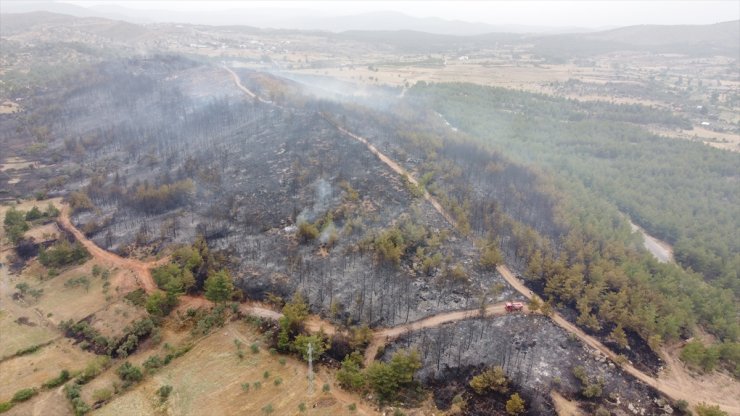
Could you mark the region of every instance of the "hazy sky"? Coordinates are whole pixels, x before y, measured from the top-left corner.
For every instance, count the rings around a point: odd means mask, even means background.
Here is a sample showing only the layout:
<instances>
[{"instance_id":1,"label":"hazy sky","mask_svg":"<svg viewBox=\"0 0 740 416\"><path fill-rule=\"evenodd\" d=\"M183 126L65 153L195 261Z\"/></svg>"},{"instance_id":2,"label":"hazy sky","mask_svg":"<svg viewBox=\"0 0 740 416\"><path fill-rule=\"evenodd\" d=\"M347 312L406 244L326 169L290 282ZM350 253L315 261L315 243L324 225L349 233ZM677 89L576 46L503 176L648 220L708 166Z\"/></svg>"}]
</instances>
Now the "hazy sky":
<instances>
[{"instance_id":1,"label":"hazy sky","mask_svg":"<svg viewBox=\"0 0 740 416\"><path fill-rule=\"evenodd\" d=\"M115 4L129 8L146 9L170 9L186 11L220 10L258 8L290 8L316 10L330 16L386 10L398 11L417 17L438 17L446 19L497 24L512 24L546 26L573 26L590 27L619 26L639 24L703 24L740 19L740 0L716 1L504 1L458 1L454 2L416 1L298 1L269 2L265 1L143 1L111 1L65 1L76 5L87 6L101 4Z\"/></svg>"}]
</instances>

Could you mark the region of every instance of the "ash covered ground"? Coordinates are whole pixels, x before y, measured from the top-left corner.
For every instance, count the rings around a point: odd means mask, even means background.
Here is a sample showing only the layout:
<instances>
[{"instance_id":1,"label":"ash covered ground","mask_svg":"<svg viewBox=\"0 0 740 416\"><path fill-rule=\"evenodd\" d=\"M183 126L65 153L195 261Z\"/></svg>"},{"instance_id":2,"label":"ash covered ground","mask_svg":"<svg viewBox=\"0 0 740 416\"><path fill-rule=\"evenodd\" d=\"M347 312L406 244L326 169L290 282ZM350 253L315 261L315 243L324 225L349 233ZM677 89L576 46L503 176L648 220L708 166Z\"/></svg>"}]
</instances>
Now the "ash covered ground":
<instances>
[{"instance_id":1,"label":"ash covered ground","mask_svg":"<svg viewBox=\"0 0 740 416\"><path fill-rule=\"evenodd\" d=\"M657 394L650 388L640 383L562 329L541 315L510 314L505 316L471 319L406 334L385 349L383 359L392 356L394 352L401 348L418 350L422 358L422 368L418 373L418 378L433 389L435 402L442 410L450 407L454 397L462 391L468 402L467 415L506 414L504 407L507 396L477 396L469 386L470 379L488 367L502 366L516 390L520 391L527 402L528 414L536 415L555 414L548 394L553 388L564 396L584 400L584 408L591 413L601 406L617 414L635 414L629 409L630 405L639 414L664 414L663 408L656 403ZM582 366L591 381L602 385L601 395L588 400L582 396L583 384L573 375L573 368Z\"/></svg>"}]
</instances>

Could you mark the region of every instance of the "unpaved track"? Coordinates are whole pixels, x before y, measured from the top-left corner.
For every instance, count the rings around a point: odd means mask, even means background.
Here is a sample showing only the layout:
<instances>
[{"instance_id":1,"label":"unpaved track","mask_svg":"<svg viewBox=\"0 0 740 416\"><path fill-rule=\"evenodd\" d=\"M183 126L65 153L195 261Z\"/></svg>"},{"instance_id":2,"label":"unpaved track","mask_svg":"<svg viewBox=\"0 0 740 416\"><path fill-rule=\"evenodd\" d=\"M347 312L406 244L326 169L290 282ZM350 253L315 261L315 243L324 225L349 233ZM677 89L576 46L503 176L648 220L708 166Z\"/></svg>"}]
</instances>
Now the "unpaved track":
<instances>
[{"instance_id":1,"label":"unpaved track","mask_svg":"<svg viewBox=\"0 0 740 416\"><path fill-rule=\"evenodd\" d=\"M667 380L657 379L642 372L626 362L621 368L639 380L661 392L673 400L683 399L694 405L701 401L709 401L720 406L724 410L733 415L740 415L740 395L717 396L704 389L689 380ZM98 247L73 225L69 219L68 206L64 205L59 221L60 226L70 232L96 257L118 266L127 268L135 272L140 284L149 292L157 290L148 268L162 264L166 259L147 263L132 259L125 259ZM376 329L365 357L366 363L371 362L379 347L388 341L410 331L434 327L451 322L480 316L480 309L440 313L412 323L384 329ZM555 312L550 317L553 321L567 331L575 335L588 345L613 360L618 356L594 338L588 335ZM386 156L364 138L348 131L337 125L327 118L339 131L366 145L370 151L394 171L401 175L406 175L412 184L419 184L405 169ZM496 268L508 283L528 299L532 299L532 293L504 264ZM246 304L240 308L245 312L272 319L280 318L281 314L272 310L258 306ZM435 198L425 191L424 197L453 227L457 225L452 218L442 207ZM329 334L336 332L336 326L317 317L311 317L308 327L320 326ZM503 303L486 306L486 315L504 314ZM232 75L237 86L250 96L255 95L243 86L234 72L226 68Z\"/></svg>"},{"instance_id":2,"label":"unpaved track","mask_svg":"<svg viewBox=\"0 0 740 416\"><path fill-rule=\"evenodd\" d=\"M379 349L386 344L404 334L416 331L423 329L436 327L444 324L483 316L480 309L471 309L442 313L430 316L411 323L399 325L394 327L379 329L375 330L372 339L365 352L364 361L366 367L374 361ZM505 306L506 302L492 304L485 307L485 316L497 316L506 314Z\"/></svg>"},{"instance_id":3,"label":"unpaved track","mask_svg":"<svg viewBox=\"0 0 740 416\"><path fill-rule=\"evenodd\" d=\"M740 399L738 394L726 396L717 395L711 388L703 388L696 382L691 380L672 378L655 378L639 370L629 363L624 363L620 367L632 376L659 391L674 401L683 399L693 405L701 401L707 400L719 405L722 409L733 415L740 415ZM440 314L421 320L419 327L404 325L376 332L365 356L365 364L373 362L378 349L388 340L398 336L405 331L431 327L464 318L459 318L457 313L470 317L475 316L470 310ZM556 312L552 312L550 318L559 326L578 337L586 344L607 357L613 361L617 362L619 356L595 338L587 334ZM405 175L412 184L418 185L417 181L402 167L381 152L365 138L348 131L334 122L327 115L323 116L342 133L366 145L370 151L374 154L391 169L400 175ZM511 271L506 265L498 265L497 270L511 286L528 299L532 299L533 294ZM424 189L424 197L453 227L457 228L457 224L433 196ZM386 330L388 334L384 339L382 335Z\"/></svg>"},{"instance_id":4,"label":"unpaved track","mask_svg":"<svg viewBox=\"0 0 740 416\"><path fill-rule=\"evenodd\" d=\"M138 284L148 293L156 292L157 288L151 275L150 269L166 263L169 260L166 258L150 262L143 262L135 259L123 258L113 253L107 251L99 247L89 239L71 223L69 212L70 207L66 204L62 206L61 214L58 219L58 225L63 229L73 234L78 241L90 252L92 256L109 264L118 267L133 271Z\"/></svg>"}]
</instances>

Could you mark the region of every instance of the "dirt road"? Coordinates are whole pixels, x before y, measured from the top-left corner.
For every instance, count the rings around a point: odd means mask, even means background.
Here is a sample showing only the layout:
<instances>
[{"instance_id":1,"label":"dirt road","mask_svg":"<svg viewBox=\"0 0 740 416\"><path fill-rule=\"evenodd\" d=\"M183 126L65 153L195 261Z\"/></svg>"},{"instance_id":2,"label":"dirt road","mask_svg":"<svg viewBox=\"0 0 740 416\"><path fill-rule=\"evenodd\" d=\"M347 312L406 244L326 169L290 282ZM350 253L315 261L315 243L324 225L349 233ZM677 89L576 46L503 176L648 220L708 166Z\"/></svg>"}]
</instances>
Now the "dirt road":
<instances>
[{"instance_id":1,"label":"dirt road","mask_svg":"<svg viewBox=\"0 0 740 416\"><path fill-rule=\"evenodd\" d=\"M657 379L648 375L637 369L628 362L622 365L623 370L674 400L682 399L694 405L703 400L710 400L729 413L740 415L740 397L736 394L719 397L715 394L711 394L692 380L677 378L669 378ZM365 357L366 363L371 362L380 346L389 340L407 331L433 327L445 323L476 316L480 312L476 311L461 311L438 314L413 323L390 328L377 330L374 335ZM351 132L340 126L324 114L324 117L342 133L363 144L375 155L392 170L400 175L405 175L412 184L418 185L416 179L407 172L404 168L381 152L365 138ZM617 355L596 339L588 335L555 312L550 317L555 323L567 331L575 335L588 345L613 360L617 359ZM532 299L532 292L504 265L499 265L497 270L511 286L528 299ZM456 223L437 200L425 190L424 197L453 227L457 227ZM231 73L236 86L253 98L255 94L242 85L236 73L226 68ZM491 314L500 313L501 303L487 307L486 311ZM325 327L331 327L330 323L326 322ZM680 365L678 362L671 365Z\"/></svg>"},{"instance_id":2,"label":"dirt road","mask_svg":"<svg viewBox=\"0 0 740 416\"><path fill-rule=\"evenodd\" d=\"M123 258L113 253L107 251L99 247L89 239L71 223L69 213L70 207L64 204L58 219L58 225L63 229L73 234L76 239L90 252L92 256L114 266L130 270L132 271L137 282L147 293L152 293L158 289L151 275L150 269L166 263L169 259L163 259L151 262L144 262L134 259Z\"/></svg>"},{"instance_id":3,"label":"dirt road","mask_svg":"<svg viewBox=\"0 0 740 416\"><path fill-rule=\"evenodd\" d=\"M656 259L661 262L666 263L674 261L672 246L666 242L658 239L648 234L645 230L628 219L631 228L633 232L637 231L642 235L644 246L649 252L653 254Z\"/></svg>"},{"instance_id":4,"label":"dirt road","mask_svg":"<svg viewBox=\"0 0 740 416\"><path fill-rule=\"evenodd\" d=\"M437 314L417 321L388 328L379 329L375 330L372 339L365 352L364 359L365 366L369 365L374 361L379 349L393 340L406 333L439 326L444 324L478 317L482 317L480 309L471 309ZM485 316L496 316L506 314L505 302L485 306Z\"/></svg>"},{"instance_id":5,"label":"dirt road","mask_svg":"<svg viewBox=\"0 0 740 416\"><path fill-rule=\"evenodd\" d=\"M719 396L713 393L710 388L703 388L692 380L671 378L655 378L639 370L627 362L620 367L637 379L661 392L672 400L685 400L693 405L703 400L713 399L712 403L719 404L721 408L730 413L740 415L740 399L732 396ZM378 350L384 343L406 331L431 327L460 319L466 319L462 316L472 317L470 310L440 314L418 321L418 328L412 324L377 331L365 355L365 364L372 363ZM618 356L594 337L590 336L555 312L550 317L555 323L567 331L577 336L584 343L613 361L619 362ZM417 181L403 168L380 151L366 139L347 130L333 122L329 117L325 116L340 132L366 145L368 149L391 169L400 175L405 175L411 183L418 185ZM499 265L497 270L511 286L528 299L533 298L533 293L510 271L506 265ZM424 198L456 229L457 224L432 195L425 191ZM698 391L703 393L697 396Z\"/></svg>"}]
</instances>

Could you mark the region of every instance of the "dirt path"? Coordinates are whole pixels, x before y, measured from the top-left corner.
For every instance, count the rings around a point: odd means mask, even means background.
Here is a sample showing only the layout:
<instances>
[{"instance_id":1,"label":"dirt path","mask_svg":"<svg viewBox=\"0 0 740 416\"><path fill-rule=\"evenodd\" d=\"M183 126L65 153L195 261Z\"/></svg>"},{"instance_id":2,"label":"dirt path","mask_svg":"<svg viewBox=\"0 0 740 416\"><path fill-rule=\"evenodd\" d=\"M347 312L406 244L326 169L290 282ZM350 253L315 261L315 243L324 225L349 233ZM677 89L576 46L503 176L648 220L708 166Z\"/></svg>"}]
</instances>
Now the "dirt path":
<instances>
[{"instance_id":1,"label":"dirt path","mask_svg":"<svg viewBox=\"0 0 740 416\"><path fill-rule=\"evenodd\" d=\"M442 313L430 316L417 321L388 328L378 329L374 332L373 337L365 352L364 361L366 367L374 361L379 349L403 334L423 329L436 327L444 324L479 317L481 317L480 309L471 309ZM505 302L498 303L486 306L485 312L485 316L497 316L506 314L505 307Z\"/></svg>"},{"instance_id":2,"label":"dirt path","mask_svg":"<svg viewBox=\"0 0 740 416\"><path fill-rule=\"evenodd\" d=\"M637 231L642 235L644 246L657 260L664 263L673 262L674 260L672 246L668 243L650 235L642 228L629 219L628 220L631 228L633 232Z\"/></svg>"},{"instance_id":3,"label":"dirt path","mask_svg":"<svg viewBox=\"0 0 740 416\"><path fill-rule=\"evenodd\" d=\"M714 394L708 389L699 389L707 395L696 396L698 386L695 380L657 379L639 370L628 363L623 363L620 368L637 379L661 392L672 400L685 400L693 405L702 400L710 400L732 414L740 414L740 400L731 396L721 396ZM411 324L378 331L374 337L365 355L365 364L372 363L378 350L384 343L406 331L431 327L464 318L462 316L472 317L469 310L435 315L417 322L418 327ZM594 337L590 336L555 312L550 317L555 323L567 331L577 336L583 342L592 348L615 362L619 362L618 356ZM340 132L366 145L370 151L374 154L390 168L400 175L405 175L412 184L418 185L417 181L402 167L381 152L366 139L346 130L325 116ZM511 286L528 299L532 299L533 293L510 270L506 265L499 265L497 270ZM424 198L456 229L457 224L432 195L424 190ZM681 363L673 363L674 367Z\"/></svg>"},{"instance_id":4,"label":"dirt path","mask_svg":"<svg viewBox=\"0 0 740 416\"><path fill-rule=\"evenodd\" d=\"M698 389L693 379L678 378L668 379L657 379L638 370L629 364L623 364L622 369L641 381L660 391L673 400L683 399L694 405L699 400L710 400L732 414L740 414L740 400L737 395L711 396L702 394L697 398L697 392L705 393L705 389ZM133 271L139 284L148 292L157 290L150 273L149 268L162 264L164 259L157 262L143 262L133 259L125 259L102 249L86 238L69 220L69 207L65 205L60 216L59 225L74 235L90 252L93 256L114 265ZM365 363L372 362L380 346L405 332L433 327L446 323L474 317L479 314L479 309L443 313L437 314L415 322L390 328L376 330L366 354ZM402 167L380 151L366 139L342 128L325 115L323 116L342 133L362 143L385 164L396 173L406 176L411 183L418 185L418 181ZM554 322L569 332L574 334L588 345L613 360L617 359L617 355L594 338L588 335L555 312L550 317ZM532 293L504 264L496 268L508 283L528 299L532 299ZM245 303L241 308L244 312L276 320L281 314L270 309ZM313 331L322 328L328 333L336 332L334 325L317 317L311 317L306 326ZM434 197L425 190L424 197L454 228L458 225ZM261 98L242 85L237 74L228 68L224 67L231 75L237 87L252 98L256 98L265 103L272 103ZM487 314L503 314L503 305L499 303L485 307ZM189 300L184 301L201 304L203 300ZM668 363L675 367L681 363Z\"/></svg>"},{"instance_id":5,"label":"dirt path","mask_svg":"<svg viewBox=\"0 0 740 416\"><path fill-rule=\"evenodd\" d=\"M568 400L556 391L556 390L552 390L550 393L556 412L560 416L583 416L584 414L578 406L576 402Z\"/></svg>"},{"instance_id":6,"label":"dirt path","mask_svg":"<svg viewBox=\"0 0 740 416\"><path fill-rule=\"evenodd\" d=\"M156 261L148 262L143 262L139 260L127 258L123 258L113 253L107 251L99 247L87 237L71 223L69 212L70 208L65 203L62 208L58 221L58 225L63 229L73 234L76 239L89 251L92 256L113 266L131 270L137 282L147 293L151 293L157 290L157 286L153 280L150 269L166 263L169 259L165 258Z\"/></svg>"}]
</instances>

